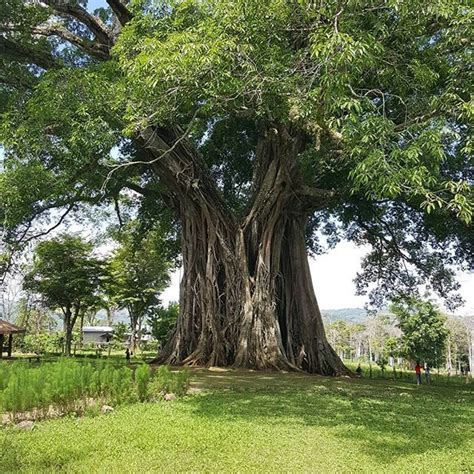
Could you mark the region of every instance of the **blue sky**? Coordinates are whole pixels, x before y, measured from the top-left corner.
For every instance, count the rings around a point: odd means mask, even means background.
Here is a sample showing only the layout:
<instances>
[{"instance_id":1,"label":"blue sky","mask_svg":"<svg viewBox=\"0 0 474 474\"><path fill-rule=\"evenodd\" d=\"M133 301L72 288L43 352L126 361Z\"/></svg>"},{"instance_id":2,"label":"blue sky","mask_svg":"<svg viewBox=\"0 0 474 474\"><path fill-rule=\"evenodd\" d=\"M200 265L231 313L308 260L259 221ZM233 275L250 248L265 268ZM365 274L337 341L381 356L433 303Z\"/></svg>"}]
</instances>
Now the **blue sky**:
<instances>
[{"instance_id":1,"label":"blue sky","mask_svg":"<svg viewBox=\"0 0 474 474\"><path fill-rule=\"evenodd\" d=\"M102 7L104 7L108 6L105 0L89 0L88 5L88 10L92 11L97 8Z\"/></svg>"}]
</instances>

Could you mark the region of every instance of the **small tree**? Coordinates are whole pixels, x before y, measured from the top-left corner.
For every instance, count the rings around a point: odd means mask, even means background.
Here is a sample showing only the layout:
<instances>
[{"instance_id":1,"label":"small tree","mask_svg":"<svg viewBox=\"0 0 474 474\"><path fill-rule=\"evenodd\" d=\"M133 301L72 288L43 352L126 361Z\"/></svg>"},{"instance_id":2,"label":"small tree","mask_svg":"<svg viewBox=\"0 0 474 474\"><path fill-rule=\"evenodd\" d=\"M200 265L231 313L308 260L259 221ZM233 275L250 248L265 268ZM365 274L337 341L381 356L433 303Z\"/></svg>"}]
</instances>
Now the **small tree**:
<instances>
[{"instance_id":1,"label":"small tree","mask_svg":"<svg viewBox=\"0 0 474 474\"><path fill-rule=\"evenodd\" d=\"M20 298L18 302L15 320L15 324L20 327L25 328L27 333L37 334L43 332L49 332L56 329L57 323L51 312L39 302L34 301L29 294Z\"/></svg>"},{"instance_id":2,"label":"small tree","mask_svg":"<svg viewBox=\"0 0 474 474\"><path fill-rule=\"evenodd\" d=\"M448 316L445 325L448 332L446 351L446 368L450 376L454 367L457 375L459 369L461 371L461 365L466 365L469 353L469 334L467 322L467 319L454 316Z\"/></svg>"},{"instance_id":3,"label":"small tree","mask_svg":"<svg viewBox=\"0 0 474 474\"><path fill-rule=\"evenodd\" d=\"M121 346L125 339L128 329L128 325L122 322L117 322L114 326L113 340Z\"/></svg>"},{"instance_id":4,"label":"small tree","mask_svg":"<svg viewBox=\"0 0 474 474\"><path fill-rule=\"evenodd\" d=\"M24 288L40 295L44 301L45 305L52 309L60 309L63 313L65 337L65 354L69 356L71 352L72 332L77 319L80 314L96 304L99 298L99 289L105 274L103 263L92 255L93 246L79 237L63 234L57 238L39 243L34 252L32 267L25 277Z\"/></svg>"},{"instance_id":5,"label":"small tree","mask_svg":"<svg viewBox=\"0 0 474 474\"><path fill-rule=\"evenodd\" d=\"M387 361L392 367L393 373L394 379L396 375L395 363L394 362L395 357L400 356L400 338L393 336L389 336L385 341L383 353L382 360ZM382 371L385 370L383 366Z\"/></svg>"},{"instance_id":6,"label":"small tree","mask_svg":"<svg viewBox=\"0 0 474 474\"><path fill-rule=\"evenodd\" d=\"M330 324L328 328L328 338L330 341L332 346L338 354L341 359L344 359L348 354L350 358L351 351L350 340L351 331L349 324L343 320L337 320Z\"/></svg>"},{"instance_id":7,"label":"small tree","mask_svg":"<svg viewBox=\"0 0 474 474\"><path fill-rule=\"evenodd\" d=\"M423 301L413 298L405 298L407 299L397 301L391 306L391 310L398 320L399 326L403 333L401 337L401 352L409 359L425 362L431 366L438 366L444 361L444 353L448 332L445 326L445 318L435 305L429 301Z\"/></svg>"},{"instance_id":8,"label":"small tree","mask_svg":"<svg viewBox=\"0 0 474 474\"><path fill-rule=\"evenodd\" d=\"M172 329L176 323L179 313L179 305L174 302L168 304L168 308L161 307L157 308L148 318L148 323L151 328L151 333L154 338L159 341L160 344L166 341Z\"/></svg>"},{"instance_id":9,"label":"small tree","mask_svg":"<svg viewBox=\"0 0 474 474\"><path fill-rule=\"evenodd\" d=\"M170 263L164 234L158 226L146 232L141 231L138 221L130 221L117 236L119 246L115 251L110 260L110 281L108 287L109 298L116 303L119 308L127 308L130 317L131 339L131 350L135 351L140 343L143 318L154 308L158 307L160 303L158 294L168 286Z\"/></svg>"}]
</instances>

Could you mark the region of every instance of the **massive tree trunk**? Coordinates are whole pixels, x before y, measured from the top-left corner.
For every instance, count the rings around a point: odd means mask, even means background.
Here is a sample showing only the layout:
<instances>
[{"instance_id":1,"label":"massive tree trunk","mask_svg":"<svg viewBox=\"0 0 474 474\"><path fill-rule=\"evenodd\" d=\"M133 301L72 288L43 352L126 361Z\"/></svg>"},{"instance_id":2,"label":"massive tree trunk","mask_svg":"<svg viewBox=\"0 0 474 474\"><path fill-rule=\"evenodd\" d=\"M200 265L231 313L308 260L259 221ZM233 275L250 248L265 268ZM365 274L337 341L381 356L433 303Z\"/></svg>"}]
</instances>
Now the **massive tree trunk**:
<instances>
[{"instance_id":1,"label":"massive tree trunk","mask_svg":"<svg viewBox=\"0 0 474 474\"><path fill-rule=\"evenodd\" d=\"M243 264L237 257L238 227L212 180L200 156L183 142L180 142L179 133L173 134L164 130L157 131L149 129L142 133L142 146L151 153L151 165L169 192L169 198L181 222L182 240L182 255L184 272L180 288L180 313L173 337L164 347L160 359L170 364L213 365L227 366L234 359L236 337L242 306Z\"/></svg>"},{"instance_id":2,"label":"massive tree trunk","mask_svg":"<svg viewBox=\"0 0 474 474\"><path fill-rule=\"evenodd\" d=\"M229 366L259 369L302 369L310 372L332 375L349 373L327 342L321 317L312 286L305 244L305 232L308 210L303 201L294 191L300 184L297 172L297 156L302 146L301 138L288 136L273 128L261 140L257 151L254 180L254 198L245 215L239 220L229 212L196 156L185 159L188 151L164 142L155 134L146 135L146 142L154 157L153 164L157 172L174 194L176 206L182 225L182 248L184 272L180 289L180 314L173 336L159 356L158 361L173 364ZM166 147L174 149L165 154Z\"/></svg>"}]
</instances>

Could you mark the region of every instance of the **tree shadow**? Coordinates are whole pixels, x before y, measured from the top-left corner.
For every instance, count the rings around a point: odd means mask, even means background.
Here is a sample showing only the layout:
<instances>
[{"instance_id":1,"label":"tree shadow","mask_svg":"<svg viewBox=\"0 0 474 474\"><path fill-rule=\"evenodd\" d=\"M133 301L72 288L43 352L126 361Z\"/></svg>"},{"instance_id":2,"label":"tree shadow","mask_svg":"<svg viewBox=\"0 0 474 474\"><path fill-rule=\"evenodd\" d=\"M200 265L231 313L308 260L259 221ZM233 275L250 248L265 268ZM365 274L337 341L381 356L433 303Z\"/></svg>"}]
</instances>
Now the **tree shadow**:
<instances>
[{"instance_id":1,"label":"tree shadow","mask_svg":"<svg viewBox=\"0 0 474 474\"><path fill-rule=\"evenodd\" d=\"M473 393L469 386L444 387L422 386L395 381L348 379L337 379L299 374L257 373L234 371L214 373L206 371L198 371L193 385L196 390L209 390L187 400L196 416L239 419L274 424L276 417L278 425L328 427L334 435L350 442L356 450L377 458L377 462L389 465L396 458L438 450L457 450L467 447L473 420Z\"/></svg>"}]
</instances>

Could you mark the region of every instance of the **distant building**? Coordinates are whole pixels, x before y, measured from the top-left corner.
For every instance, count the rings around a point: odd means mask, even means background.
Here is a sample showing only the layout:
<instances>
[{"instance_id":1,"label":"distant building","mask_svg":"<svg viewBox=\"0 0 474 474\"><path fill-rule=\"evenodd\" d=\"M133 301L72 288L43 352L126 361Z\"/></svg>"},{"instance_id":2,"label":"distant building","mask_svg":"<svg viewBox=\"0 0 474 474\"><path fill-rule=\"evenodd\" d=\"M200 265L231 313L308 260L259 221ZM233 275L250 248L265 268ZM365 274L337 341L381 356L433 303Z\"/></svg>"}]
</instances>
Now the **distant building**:
<instances>
[{"instance_id":1,"label":"distant building","mask_svg":"<svg viewBox=\"0 0 474 474\"><path fill-rule=\"evenodd\" d=\"M107 326L84 326L82 330L83 344L107 345L112 339L114 330L113 327Z\"/></svg>"}]
</instances>

